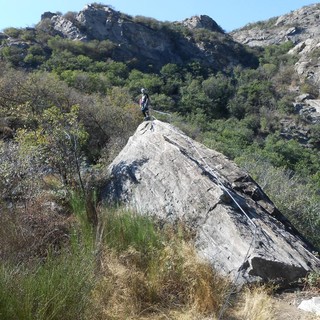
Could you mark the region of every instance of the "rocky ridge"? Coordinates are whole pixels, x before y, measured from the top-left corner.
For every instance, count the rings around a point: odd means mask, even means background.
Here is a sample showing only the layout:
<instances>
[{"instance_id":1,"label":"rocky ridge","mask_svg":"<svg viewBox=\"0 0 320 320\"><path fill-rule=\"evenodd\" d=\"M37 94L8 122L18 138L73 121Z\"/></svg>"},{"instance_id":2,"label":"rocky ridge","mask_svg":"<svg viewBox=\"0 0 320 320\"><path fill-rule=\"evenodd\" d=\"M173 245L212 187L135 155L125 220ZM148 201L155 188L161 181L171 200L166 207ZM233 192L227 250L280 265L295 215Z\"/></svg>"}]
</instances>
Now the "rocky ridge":
<instances>
[{"instance_id":1,"label":"rocky ridge","mask_svg":"<svg viewBox=\"0 0 320 320\"><path fill-rule=\"evenodd\" d=\"M241 64L245 66L252 65L256 61L252 54L248 53L242 46L233 41L231 37L223 32L214 20L205 15L195 16L181 22L171 23L163 23L154 19L142 17L132 17L117 11L108 6L93 4L89 4L71 19L64 16L48 12L43 13L41 23L48 20L54 29L60 36L70 39L85 41L92 40L109 40L114 46L111 58L117 61L127 62L138 61L139 66L146 69L151 66L157 70L167 63L174 63L179 64L194 61L200 61L214 69L220 70L233 65ZM202 35L195 35L195 30L205 30ZM179 28L185 28L185 34L179 31Z\"/></svg>"},{"instance_id":2,"label":"rocky ridge","mask_svg":"<svg viewBox=\"0 0 320 320\"><path fill-rule=\"evenodd\" d=\"M282 43L289 40L296 44L303 42L309 39L320 38L320 32L319 26L320 18L320 4L312 4L314 5L305 6L300 9L296 10L284 15L244 26L245 27L232 31L230 34L236 41L251 46L265 46Z\"/></svg>"},{"instance_id":3,"label":"rocky ridge","mask_svg":"<svg viewBox=\"0 0 320 320\"><path fill-rule=\"evenodd\" d=\"M313 255L309 246L252 179L232 162L218 152L211 150L192 140L171 125L157 121L143 122L120 153L109 167L110 179L104 190L104 199L109 202L123 203L129 208L136 210L141 214L156 216L164 222L183 221L196 232L195 242L199 255L206 258L221 274L230 276L233 280L237 279L241 283L255 281L279 280L287 283L297 280L308 272L320 268L320 261Z\"/></svg>"},{"instance_id":4,"label":"rocky ridge","mask_svg":"<svg viewBox=\"0 0 320 320\"><path fill-rule=\"evenodd\" d=\"M251 47L262 47L280 44L290 40L295 45L288 53L297 56L298 60L294 67L301 84L306 83L310 84L316 88L320 87L320 66L319 62L320 44L320 31L319 27L320 19L320 3L307 6L305 6L300 9L287 14L264 21L248 25L230 33L234 40ZM294 111L308 124L320 124L320 100L315 99L315 95L319 95L319 88L317 92L314 92L314 96L309 94L306 98L297 91L296 100L293 105ZM303 135L304 139L308 139L308 135L299 130L294 130L293 135ZM291 131L287 126L282 134L286 137L286 132Z\"/></svg>"}]
</instances>

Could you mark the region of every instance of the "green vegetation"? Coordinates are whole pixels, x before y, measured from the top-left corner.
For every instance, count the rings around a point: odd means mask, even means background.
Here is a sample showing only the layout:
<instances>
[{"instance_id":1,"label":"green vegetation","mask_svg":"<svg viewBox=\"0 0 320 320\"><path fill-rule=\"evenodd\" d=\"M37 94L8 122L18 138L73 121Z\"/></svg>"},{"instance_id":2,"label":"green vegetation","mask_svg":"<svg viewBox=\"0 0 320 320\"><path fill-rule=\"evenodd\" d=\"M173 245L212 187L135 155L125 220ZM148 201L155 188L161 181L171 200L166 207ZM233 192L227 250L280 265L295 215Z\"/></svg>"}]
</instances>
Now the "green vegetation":
<instances>
[{"instance_id":1,"label":"green vegetation","mask_svg":"<svg viewBox=\"0 0 320 320\"><path fill-rule=\"evenodd\" d=\"M184 228L173 229L167 226L160 228L156 222L144 217L118 209L101 207L98 200L105 168L123 147L142 119L137 104L141 86L147 88L154 108L165 113L162 120L171 121L193 138L233 159L251 174L280 210L316 248L320 248L319 190L320 186L319 142L320 136L319 124L306 123L295 114L292 105L295 97L289 87L294 83L300 90L318 97L317 87L309 80L299 84L293 67L297 57L287 53L293 46L290 42L253 51L260 63L254 68L236 66L217 71L204 66L197 60L178 65L170 63L150 72L138 68L138 61L115 61L111 59L115 44L107 40L82 42L63 39L54 33L49 19L45 19L34 29L9 28L4 30L7 35L22 41L24 45L8 45L8 39L2 39L0 50L0 221L0 319L137 319L141 316L154 319L166 317L177 319L183 314L195 319L200 314L214 319L222 305L229 284L215 274L205 262L197 260L191 245L186 239L192 237ZM180 40L186 36L206 42L211 48L221 41L221 35L204 30L192 31L186 27L137 16L133 20L154 30L165 30L172 39ZM259 291L247 291L232 314L235 319L270 319L262 314L270 305L268 298ZM301 144L297 138L283 135L283 119L306 130L308 144ZM249 303L252 296L268 307L263 309L255 308ZM310 275L307 284L319 287L319 275ZM245 61L248 51L234 47ZM74 13L67 13L65 18L74 21ZM315 50L310 57L315 60L318 54Z\"/></svg>"},{"instance_id":2,"label":"green vegetation","mask_svg":"<svg viewBox=\"0 0 320 320\"><path fill-rule=\"evenodd\" d=\"M188 310L202 314L216 314L221 306L229 283L215 274L209 265L198 259L192 246L185 241L188 234L181 225L176 231L169 226L160 230L152 220L121 210L102 208L100 213L101 219L99 227L96 231L84 218L84 205L80 198L74 197L72 201L74 211L71 226L59 225L54 226L63 233L64 240L57 238L49 239L47 233L41 238L37 237L37 242L41 241L45 247L41 255L36 255L32 252L17 264L14 263L16 252L7 252L6 260L0 259L0 314L2 319L104 319L112 316L121 319L132 317L137 318L141 315L150 316L174 311L184 313ZM1 238L3 244L19 241L18 226L2 219L2 226L13 231L10 238ZM36 212L29 220L36 220ZM28 249L30 243L26 243L24 249ZM176 232L181 236L176 238ZM20 220L20 225L25 223Z\"/></svg>"},{"instance_id":3,"label":"green vegetation","mask_svg":"<svg viewBox=\"0 0 320 320\"><path fill-rule=\"evenodd\" d=\"M22 265L14 266L1 263L0 278L0 285L1 289L0 298L0 315L2 319L63 319L75 319L86 310L88 303L88 296L92 288L94 275L94 260L91 253L83 245L75 244L70 252L66 251L61 252L58 257L48 255L45 262L40 261L32 267Z\"/></svg>"},{"instance_id":4,"label":"green vegetation","mask_svg":"<svg viewBox=\"0 0 320 320\"><path fill-rule=\"evenodd\" d=\"M283 117L291 117L292 121L304 125L292 112L292 95L287 88L294 79L293 65L296 57L287 53L294 46L291 42L269 46L257 53L261 65L254 69L239 66L217 72L204 67L198 60L183 65L167 64L157 73L146 73L122 62L112 61L109 56L115 46L109 40L101 41L94 40L87 42L73 41L49 34L45 37L43 20L37 28L28 30L10 28L5 32L22 40L28 38L28 47L3 46L0 50L3 67L0 79L0 117L15 131L14 146L1 145L3 154L10 152L11 156L3 156L3 169L0 173L4 179L10 179L11 183L6 189L17 196L31 197L24 190L40 191L37 181L46 167L58 174L63 184L84 189L80 174L83 166L92 167L107 163L122 147L139 122L139 111L136 106L140 87L147 87L154 106L158 111L169 112L179 120L176 124L181 126L196 139L234 159L240 158L245 159L263 159L275 168L292 171L306 181L303 185L319 186L319 142L316 125L309 127L311 148L307 148L293 139L287 142L281 135ZM169 26L153 19L136 17L137 21L152 28L165 28L182 36L184 28L180 26ZM218 34L196 29L192 35L210 43L218 41ZM301 91L317 95L315 87L309 80L301 85ZM302 233L308 234L303 221L297 217L295 224ZM318 201L317 190L309 201ZM310 212L311 221L317 225L317 218ZM313 243L319 247L320 239L314 239ZM30 181L26 181L21 176L30 176ZM2 191L2 197L8 196L9 192ZM13 69L25 66L25 71ZM20 173L15 172L19 167Z\"/></svg>"}]
</instances>

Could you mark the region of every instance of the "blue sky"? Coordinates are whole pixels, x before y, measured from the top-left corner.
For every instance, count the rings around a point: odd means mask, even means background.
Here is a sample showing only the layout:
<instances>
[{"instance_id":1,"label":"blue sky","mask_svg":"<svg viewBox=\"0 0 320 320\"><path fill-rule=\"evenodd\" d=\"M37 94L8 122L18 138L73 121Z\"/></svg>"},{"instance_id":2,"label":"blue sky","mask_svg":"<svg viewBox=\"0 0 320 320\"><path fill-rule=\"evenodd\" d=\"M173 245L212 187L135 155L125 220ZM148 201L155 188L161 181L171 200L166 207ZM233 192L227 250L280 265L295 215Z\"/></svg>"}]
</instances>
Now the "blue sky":
<instances>
[{"instance_id":1,"label":"blue sky","mask_svg":"<svg viewBox=\"0 0 320 320\"><path fill-rule=\"evenodd\" d=\"M65 13L69 11L79 12L86 4L95 2L110 5L117 10L132 15L140 15L154 18L161 21L180 21L195 15L206 14L216 21L224 30L228 32L241 27L249 23L265 20L277 16L285 14L302 7L317 2L310 0L159 0L117 0L95 1L73 0L0 0L0 30L9 27L16 27L18 28L31 27L40 22L41 14L47 11Z\"/></svg>"}]
</instances>

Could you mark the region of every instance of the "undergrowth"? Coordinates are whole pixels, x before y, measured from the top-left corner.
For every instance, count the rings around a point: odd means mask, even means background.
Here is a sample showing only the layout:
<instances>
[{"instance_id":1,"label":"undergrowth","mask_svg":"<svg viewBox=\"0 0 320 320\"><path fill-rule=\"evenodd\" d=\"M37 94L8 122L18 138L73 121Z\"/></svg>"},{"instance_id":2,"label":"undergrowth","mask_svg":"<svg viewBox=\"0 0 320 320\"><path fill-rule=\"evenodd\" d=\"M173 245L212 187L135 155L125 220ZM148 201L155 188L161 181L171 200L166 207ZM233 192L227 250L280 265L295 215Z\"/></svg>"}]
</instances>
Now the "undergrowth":
<instances>
[{"instance_id":1,"label":"undergrowth","mask_svg":"<svg viewBox=\"0 0 320 320\"><path fill-rule=\"evenodd\" d=\"M149 218L121 210L107 210L101 213L102 226L100 238L104 245L100 257L100 272L101 280L92 292L92 309L89 314L94 315L91 319L137 319L141 317L151 318L173 312L196 312L203 315L215 315L221 306L229 285L228 281L217 275L207 263L199 259L192 244L184 239L189 238L188 232L183 225L171 226L157 227L157 223Z\"/></svg>"},{"instance_id":2,"label":"undergrowth","mask_svg":"<svg viewBox=\"0 0 320 320\"><path fill-rule=\"evenodd\" d=\"M89 302L88 297L94 283L95 269L94 257L91 251L80 243L74 244L67 250L63 250L58 256L52 255L49 253L44 261L39 260L31 266L23 264L13 265L1 262L0 271L0 319L42 320L79 319L79 315L86 309Z\"/></svg>"},{"instance_id":3,"label":"undergrowth","mask_svg":"<svg viewBox=\"0 0 320 320\"><path fill-rule=\"evenodd\" d=\"M66 236L68 240L59 251L47 244L47 254L18 263L16 259L0 259L0 319L37 320L79 319L88 320L123 319L217 319L232 287L230 281L218 275L206 261L200 259L191 240L193 236L184 225L179 223L175 226L160 224L153 219L120 209L103 208L99 210L99 226L91 227L84 217L85 204L74 197L72 206L75 211L74 220ZM252 319L257 320L272 319L272 311L269 298L263 289L250 290L231 298L223 315L223 319Z\"/></svg>"}]
</instances>

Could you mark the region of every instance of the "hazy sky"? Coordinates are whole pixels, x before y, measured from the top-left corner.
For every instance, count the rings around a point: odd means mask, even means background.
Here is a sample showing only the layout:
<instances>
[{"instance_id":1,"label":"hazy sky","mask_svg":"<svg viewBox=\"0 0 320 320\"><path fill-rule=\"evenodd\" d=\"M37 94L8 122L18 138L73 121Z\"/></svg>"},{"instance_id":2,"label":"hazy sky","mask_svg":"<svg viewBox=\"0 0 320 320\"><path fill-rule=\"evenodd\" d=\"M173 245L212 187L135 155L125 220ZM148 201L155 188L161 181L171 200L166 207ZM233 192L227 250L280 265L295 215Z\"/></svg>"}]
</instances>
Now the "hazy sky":
<instances>
[{"instance_id":1,"label":"hazy sky","mask_svg":"<svg viewBox=\"0 0 320 320\"><path fill-rule=\"evenodd\" d=\"M118 0L96 1L72 0L0 0L0 30L9 27L16 27L18 28L31 27L40 22L41 14L47 11L65 13L69 11L79 12L86 4L95 2L103 4L110 5L117 10L134 16L139 15L154 18L161 21L180 21L195 15L206 14L216 21L224 30L228 32L241 27L249 23L265 20L277 16L285 14L309 4L317 3L317 1L307 0L204 0Z\"/></svg>"}]
</instances>

